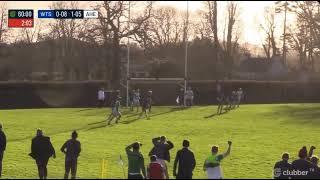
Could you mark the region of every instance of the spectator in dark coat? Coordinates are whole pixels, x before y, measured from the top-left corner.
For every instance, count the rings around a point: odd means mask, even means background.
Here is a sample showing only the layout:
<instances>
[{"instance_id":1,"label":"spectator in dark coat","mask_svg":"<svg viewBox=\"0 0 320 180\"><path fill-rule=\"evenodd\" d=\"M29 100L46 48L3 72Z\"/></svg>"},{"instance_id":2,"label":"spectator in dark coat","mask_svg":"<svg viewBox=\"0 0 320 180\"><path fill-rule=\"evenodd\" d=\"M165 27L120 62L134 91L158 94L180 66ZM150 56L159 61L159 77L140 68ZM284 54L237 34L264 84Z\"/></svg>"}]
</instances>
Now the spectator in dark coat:
<instances>
[{"instance_id":1,"label":"spectator in dark coat","mask_svg":"<svg viewBox=\"0 0 320 180\"><path fill-rule=\"evenodd\" d=\"M77 164L77 160L79 155L81 151L81 145L79 141L77 139L78 135L76 131L73 131L71 136L72 138L64 143L62 147L61 146L61 151L66 154L65 159L65 172L64 179L68 179L69 173L71 169L71 177L72 179L76 179Z\"/></svg>"},{"instance_id":2,"label":"spectator in dark coat","mask_svg":"<svg viewBox=\"0 0 320 180\"><path fill-rule=\"evenodd\" d=\"M282 156L282 160L277 162L274 167L274 179L290 179L290 176L288 175L284 175L286 174L282 173L288 170L291 171L292 169L292 167L290 163L288 162L289 158L289 153L284 153Z\"/></svg>"},{"instance_id":3,"label":"spectator in dark coat","mask_svg":"<svg viewBox=\"0 0 320 180\"><path fill-rule=\"evenodd\" d=\"M183 148L177 152L176 157L174 163L173 171L173 175L178 179L192 179L193 173L193 171L196 165L196 161L193 152L188 148L190 143L186 140L184 140L183 143ZM176 168L178 163L179 164L178 171L178 175L176 172Z\"/></svg>"},{"instance_id":4,"label":"spectator in dark coat","mask_svg":"<svg viewBox=\"0 0 320 180\"><path fill-rule=\"evenodd\" d=\"M2 175L2 163L4 152L6 148L6 136L2 129L2 124L0 124L0 178Z\"/></svg>"},{"instance_id":5,"label":"spectator in dark coat","mask_svg":"<svg viewBox=\"0 0 320 180\"><path fill-rule=\"evenodd\" d=\"M292 162L292 166L293 170L298 171L304 172L304 174L300 175L293 176L292 179L310 179L311 177L311 172L315 171L314 170L313 165L310 161L307 160L308 156L307 148L305 146L301 149L300 150L298 155L299 157L299 159L295 160Z\"/></svg>"},{"instance_id":6,"label":"spectator in dark coat","mask_svg":"<svg viewBox=\"0 0 320 180\"><path fill-rule=\"evenodd\" d=\"M37 132L37 136L32 139L31 150L30 156L35 159L38 169L39 178L42 179L47 179L47 165L50 157L56 158L55 151L52 145L49 137L43 136L43 134L42 130L38 129Z\"/></svg>"},{"instance_id":7,"label":"spectator in dark coat","mask_svg":"<svg viewBox=\"0 0 320 180\"><path fill-rule=\"evenodd\" d=\"M149 151L149 156L156 155L158 158L158 160L165 169L166 177L169 178L168 171L166 163L166 161L170 162L170 155L169 150L171 150L174 146L174 145L171 141L167 141L165 136L160 136L162 137L157 137L151 140L153 141L154 146L150 152Z\"/></svg>"}]
</instances>

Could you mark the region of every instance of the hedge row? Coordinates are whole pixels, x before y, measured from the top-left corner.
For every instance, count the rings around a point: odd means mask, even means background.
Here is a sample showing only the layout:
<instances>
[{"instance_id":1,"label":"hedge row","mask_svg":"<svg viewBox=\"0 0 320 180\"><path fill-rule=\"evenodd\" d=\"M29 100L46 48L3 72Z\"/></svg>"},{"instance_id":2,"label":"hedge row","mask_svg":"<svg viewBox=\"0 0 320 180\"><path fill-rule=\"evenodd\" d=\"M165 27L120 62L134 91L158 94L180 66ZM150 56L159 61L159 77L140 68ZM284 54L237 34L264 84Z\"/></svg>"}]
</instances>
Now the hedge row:
<instances>
[{"instance_id":1,"label":"hedge row","mask_svg":"<svg viewBox=\"0 0 320 180\"><path fill-rule=\"evenodd\" d=\"M28 108L61 107L92 107L96 106L97 90L101 87L108 87L108 83L101 81L92 81L88 82L3 82L0 83L0 109ZM320 82L279 82L249 81L226 81L221 83L223 90L226 94L230 94L232 90L240 88L244 89L245 96L244 103L285 103L308 102L320 102ZM152 88L154 98L155 105L174 105L180 86L175 82L159 82L155 83L151 81L149 82L131 82L131 87L135 87L140 88L143 93ZM193 88L195 95L195 103L201 105L213 104L216 103L216 81L190 81L189 85ZM121 89L124 102L126 93L125 89Z\"/></svg>"}]
</instances>

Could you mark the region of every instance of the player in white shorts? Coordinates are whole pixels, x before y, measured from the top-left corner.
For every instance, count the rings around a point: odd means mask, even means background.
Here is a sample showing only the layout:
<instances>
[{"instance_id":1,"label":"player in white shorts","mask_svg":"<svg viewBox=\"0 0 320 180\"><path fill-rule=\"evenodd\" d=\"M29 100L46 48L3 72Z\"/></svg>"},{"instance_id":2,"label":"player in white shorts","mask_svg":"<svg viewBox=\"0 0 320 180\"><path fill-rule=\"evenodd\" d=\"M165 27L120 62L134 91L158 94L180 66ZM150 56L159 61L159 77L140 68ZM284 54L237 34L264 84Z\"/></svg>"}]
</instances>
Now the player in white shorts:
<instances>
[{"instance_id":1,"label":"player in white shorts","mask_svg":"<svg viewBox=\"0 0 320 180\"><path fill-rule=\"evenodd\" d=\"M211 151L211 155L208 156L204 163L203 170L206 171L208 180L209 179L222 179L223 177L223 175L220 164L222 160L228 156L229 156L231 150L231 146L232 142L230 141L228 141L228 149L225 153L221 154L218 154L219 147L217 146L213 146Z\"/></svg>"},{"instance_id":2,"label":"player in white shorts","mask_svg":"<svg viewBox=\"0 0 320 180\"><path fill-rule=\"evenodd\" d=\"M112 107L112 111L108 119L108 125L110 125L111 121L115 118L117 118L115 122L118 123L119 119L120 121L121 115L122 117L120 110L119 112L120 108L120 102L121 98L122 97L118 96L113 108Z\"/></svg>"},{"instance_id":3,"label":"player in white shorts","mask_svg":"<svg viewBox=\"0 0 320 180\"><path fill-rule=\"evenodd\" d=\"M140 90L138 89L134 91L133 90L133 94L131 106L132 111L135 106L137 108L137 112L139 111L140 101Z\"/></svg>"}]
</instances>

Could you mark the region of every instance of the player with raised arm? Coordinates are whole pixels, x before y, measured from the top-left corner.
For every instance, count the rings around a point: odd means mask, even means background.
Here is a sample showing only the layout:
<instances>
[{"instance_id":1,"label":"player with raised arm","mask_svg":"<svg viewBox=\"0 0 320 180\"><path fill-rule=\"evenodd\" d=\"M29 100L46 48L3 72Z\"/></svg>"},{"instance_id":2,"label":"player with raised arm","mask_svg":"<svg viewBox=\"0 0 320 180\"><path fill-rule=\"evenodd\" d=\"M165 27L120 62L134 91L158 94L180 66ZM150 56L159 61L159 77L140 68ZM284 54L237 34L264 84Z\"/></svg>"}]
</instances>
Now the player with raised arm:
<instances>
[{"instance_id":1,"label":"player with raised arm","mask_svg":"<svg viewBox=\"0 0 320 180\"><path fill-rule=\"evenodd\" d=\"M217 146L213 146L211 150L211 155L206 159L204 163L203 170L207 172L207 178L210 179L222 179L223 177L222 171L220 166L220 162L230 154L232 142L230 141L228 141L228 149L225 153L221 154L218 154L219 147Z\"/></svg>"}]
</instances>

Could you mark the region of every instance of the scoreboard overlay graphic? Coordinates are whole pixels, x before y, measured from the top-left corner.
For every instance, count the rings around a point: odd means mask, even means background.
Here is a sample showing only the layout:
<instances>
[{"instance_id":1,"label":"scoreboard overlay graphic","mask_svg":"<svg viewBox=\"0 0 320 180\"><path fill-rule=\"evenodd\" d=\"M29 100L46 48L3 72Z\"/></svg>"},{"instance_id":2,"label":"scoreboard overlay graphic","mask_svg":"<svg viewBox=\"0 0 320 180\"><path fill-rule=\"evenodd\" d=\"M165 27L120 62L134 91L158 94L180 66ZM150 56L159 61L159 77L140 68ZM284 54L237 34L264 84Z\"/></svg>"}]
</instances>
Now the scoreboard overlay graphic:
<instances>
[{"instance_id":1,"label":"scoreboard overlay graphic","mask_svg":"<svg viewBox=\"0 0 320 180\"><path fill-rule=\"evenodd\" d=\"M67 10L38 10L37 14L39 19L75 19L94 18L98 18L98 11L94 10L87 10L73 9L69 9ZM9 10L8 13L8 27L11 28L33 28L34 26L34 10L30 9L17 9L15 10Z\"/></svg>"}]
</instances>

